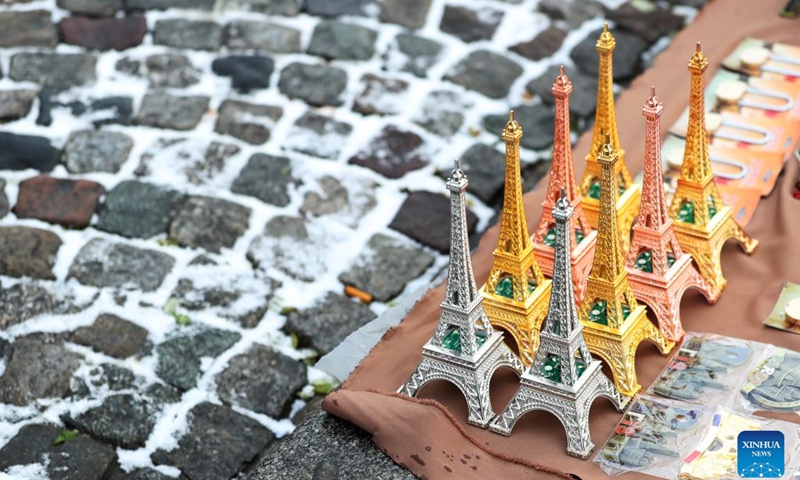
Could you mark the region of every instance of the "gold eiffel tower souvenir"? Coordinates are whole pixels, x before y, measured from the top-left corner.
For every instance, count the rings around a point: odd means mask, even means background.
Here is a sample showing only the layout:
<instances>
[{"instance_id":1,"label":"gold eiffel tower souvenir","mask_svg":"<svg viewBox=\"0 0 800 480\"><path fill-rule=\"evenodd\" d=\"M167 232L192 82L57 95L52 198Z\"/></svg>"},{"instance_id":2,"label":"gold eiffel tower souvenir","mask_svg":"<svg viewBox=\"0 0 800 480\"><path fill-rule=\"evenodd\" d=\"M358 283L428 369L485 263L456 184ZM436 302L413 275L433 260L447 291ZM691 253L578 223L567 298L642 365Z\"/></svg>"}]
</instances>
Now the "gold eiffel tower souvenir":
<instances>
[{"instance_id":1,"label":"gold eiffel tower souvenir","mask_svg":"<svg viewBox=\"0 0 800 480\"><path fill-rule=\"evenodd\" d=\"M613 85L613 69L612 54L617 42L606 25L596 44L599 60L598 91L592 145L586 157L586 169L580 185L585 214L592 227L598 228L600 207L600 186L601 168L596 159L604 143L606 133L610 136L611 144L620 157L620 161L616 163L614 173L619 188L615 193L616 221L620 234L622 253L627 252L630 242L630 230L639 208L641 190L639 185L634 183L624 160L625 151L621 148L615 112Z\"/></svg>"},{"instance_id":2,"label":"gold eiffel tower souvenir","mask_svg":"<svg viewBox=\"0 0 800 480\"><path fill-rule=\"evenodd\" d=\"M597 245L584 299L579 312L579 318L584 327L583 333L590 351L604 360L610 367L614 377L615 384L623 396L633 397L641 388L635 372L635 352L641 341L650 339L665 356L676 345L665 338L647 318L645 306L637 303L628 281L628 274L625 268L616 224L615 193L617 189L615 164L620 160L611 143L610 135L606 133L606 142L600 150L597 161L601 168L601 186L598 236Z\"/></svg>"},{"instance_id":3,"label":"gold eiffel tower souvenir","mask_svg":"<svg viewBox=\"0 0 800 480\"><path fill-rule=\"evenodd\" d=\"M723 275L721 265L721 251L724 244L730 238L736 239L747 254L753 254L759 242L747 235L732 217L730 208L724 205L715 181L715 176L711 167L705 123L705 84L704 73L708 66L708 60L697 42L696 50L689 63L688 68L691 74L691 85L689 111L689 119L684 157L678 184L669 209L669 214L674 222L674 230L681 247L694 258L700 273L711 288L713 299L718 298L727 282Z\"/></svg>"},{"instance_id":4,"label":"gold eiffel tower souvenir","mask_svg":"<svg viewBox=\"0 0 800 480\"><path fill-rule=\"evenodd\" d=\"M492 325L506 330L515 340L522 363L528 368L531 364L539 344L539 332L547 312L552 282L544 277L534 255L534 247L529 236L522 198L519 147L523 132L512 111L502 134L506 147L505 190L498 245L494 252L494 263L487 282L479 290L484 299L483 305Z\"/></svg>"}]
</instances>

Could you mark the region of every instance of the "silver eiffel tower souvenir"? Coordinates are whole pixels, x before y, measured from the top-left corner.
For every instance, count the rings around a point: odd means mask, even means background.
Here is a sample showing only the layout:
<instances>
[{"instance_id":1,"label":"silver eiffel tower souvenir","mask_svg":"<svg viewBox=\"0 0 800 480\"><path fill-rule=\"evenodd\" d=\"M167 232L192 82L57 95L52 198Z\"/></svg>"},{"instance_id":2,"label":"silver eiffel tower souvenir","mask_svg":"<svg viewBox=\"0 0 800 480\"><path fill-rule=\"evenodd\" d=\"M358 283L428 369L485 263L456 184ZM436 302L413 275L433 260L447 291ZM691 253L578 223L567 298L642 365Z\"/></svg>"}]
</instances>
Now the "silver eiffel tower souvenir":
<instances>
[{"instance_id":1,"label":"silver eiffel tower souvenir","mask_svg":"<svg viewBox=\"0 0 800 480\"><path fill-rule=\"evenodd\" d=\"M469 413L468 423L485 428L496 415L492 410L489 392L490 382L493 374L499 367L509 367L521 375L525 367L503 341L503 332L493 330L482 305L482 296L478 293L472 267L467 230L465 203L465 193L468 181L457 160L455 167L446 184L451 197L451 237L450 260L445 298L441 304L441 313L434 336L423 346L422 360L407 382L397 392L413 396L428 382L436 380L446 380L457 386L466 399Z\"/></svg>"},{"instance_id":2,"label":"silver eiffel tower souvenir","mask_svg":"<svg viewBox=\"0 0 800 480\"><path fill-rule=\"evenodd\" d=\"M588 417L591 405L598 396L603 396L611 400L620 412L630 399L621 396L615 385L601 372L601 362L592 358L582 334L583 327L578 318L574 298L569 242L567 238L569 221L573 211L563 191L553 210L556 232L553 283L549 309L544 328L540 335L540 345L533 364L529 370L522 375L520 388L506 408L490 425L491 431L508 436L516 423L523 415L534 410L543 410L551 413L559 419L567 431L567 454L584 459L596 448L590 437Z\"/></svg>"}]
</instances>

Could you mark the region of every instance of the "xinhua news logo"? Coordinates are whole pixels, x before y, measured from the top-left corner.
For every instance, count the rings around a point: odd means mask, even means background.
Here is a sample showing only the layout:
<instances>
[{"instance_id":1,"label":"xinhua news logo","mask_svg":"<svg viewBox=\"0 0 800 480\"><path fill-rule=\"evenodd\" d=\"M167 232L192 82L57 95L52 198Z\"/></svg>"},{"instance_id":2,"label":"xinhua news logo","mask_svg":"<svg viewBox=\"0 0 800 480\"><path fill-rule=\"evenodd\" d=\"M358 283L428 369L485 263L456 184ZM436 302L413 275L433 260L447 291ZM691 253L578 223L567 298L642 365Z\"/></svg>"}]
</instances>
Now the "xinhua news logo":
<instances>
[{"instance_id":1,"label":"xinhua news logo","mask_svg":"<svg viewBox=\"0 0 800 480\"><path fill-rule=\"evenodd\" d=\"M737 453L738 459L737 465L738 473L741 478L779 478L783 476L785 470L784 439L783 433L779 431L743 431L738 436L738 449Z\"/></svg>"}]
</instances>

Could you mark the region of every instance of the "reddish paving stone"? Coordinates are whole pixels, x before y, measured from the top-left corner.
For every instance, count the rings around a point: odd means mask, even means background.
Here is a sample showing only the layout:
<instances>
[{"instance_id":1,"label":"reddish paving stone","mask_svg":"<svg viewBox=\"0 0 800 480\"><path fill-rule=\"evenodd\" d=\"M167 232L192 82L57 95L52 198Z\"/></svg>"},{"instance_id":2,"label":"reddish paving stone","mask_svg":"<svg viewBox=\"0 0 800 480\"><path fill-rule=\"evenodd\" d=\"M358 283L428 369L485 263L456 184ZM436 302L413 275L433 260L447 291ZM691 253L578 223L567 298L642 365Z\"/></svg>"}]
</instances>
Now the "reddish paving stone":
<instances>
[{"instance_id":1,"label":"reddish paving stone","mask_svg":"<svg viewBox=\"0 0 800 480\"><path fill-rule=\"evenodd\" d=\"M81 46L91 49L102 50L124 50L141 44L147 29L145 16L133 15L121 18L105 18L97 19L81 17L66 17L59 24L59 31L65 43Z\"/></svg>"},{"instance_id":2,"label":"reddish paving stone","mask_svg":"<svg viewBox=\"0 0 800 480\"><path fill-rule=\"evenodd\" d=\"M348 163L369 168L386 177L392 179L400 178L408 172L422 168L429 163L427 156L423 151L423 139L418 135L412 132L400 130L391 125L384 128L378 136L374 138L368 147L350 159Z\"/></svg>"},{"instance_id":3,"label":"reddish paving stone","mask_svg":"<svg viewBox=\"0 0 800 480\"><path fill-rule=\"evenodd\" d=\"M36 218L47 222L80 229L88 226L98 204L99 199L105 192L103 186L95 182L84 180L59 179L45 176L37 176L20 183L18 199L13 211L20 218Z\"/></svg>"}]
</instances>

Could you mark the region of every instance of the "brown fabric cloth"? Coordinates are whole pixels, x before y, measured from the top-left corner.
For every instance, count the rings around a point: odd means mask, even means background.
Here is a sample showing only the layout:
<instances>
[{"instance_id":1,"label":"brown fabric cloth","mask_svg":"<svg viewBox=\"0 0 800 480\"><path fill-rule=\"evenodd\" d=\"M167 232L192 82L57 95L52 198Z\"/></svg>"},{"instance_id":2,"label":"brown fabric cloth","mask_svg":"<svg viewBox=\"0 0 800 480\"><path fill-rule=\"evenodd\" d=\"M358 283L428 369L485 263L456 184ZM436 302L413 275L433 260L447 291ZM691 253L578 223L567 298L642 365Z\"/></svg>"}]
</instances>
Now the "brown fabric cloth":
<instances>
[{"instance_id":1,"label":"brown fabric cloth","mask_svg":"<svg viewBox=\"0 0 800 480\"><path fill-rule=\"evenodd\" d=\"M521 418L509 438L466 424L466 404L456 388L443 382L433 382L421 390L421 397L440 401L460 423L461 429L452 423L446 414L430 403L384 395L370 389L393 393L409 376L421 358L421 346L433 335L444 289L442 284L426 293L400 325L389 331L339 390L326 398L324 410L352 422L373 434L375 443L394 460L421 478L436 479L559 478L506 458L515 457L579 475L585 480L606 476L596 464L565 455L565 433L555 417L538 411ZM765 342L800 351L800 336L763 326L786 280L800 283L800 201L791 198L792 184L798 175L797 161L790 160L773 194L763 200L746 230L762 243L753 256L746 256L733 241L724 247L722 264L729 283L717 305L708 305L697 291L688 291L682 302L682 316L686 331L710 332ZM800 45L800 20L779 19L777 12L787 0L717 0L710 2L690 26L678 34L668 49L658 56L652 68L637 78L617 100L617 115L626 161L633 173L642 170L645 125L640 112L653 84L664 105L663 132L674 122L688 103L690 76L686 67L698 40L710 60L707 80L716 72L722 59L746 36ZM602 398L591 407L591 436L598 447L603 445L621 416ZM637 373L645 390L667 362L650 343L644 343L637 353ZM500 227L496 225L486 233L473 257L475 276L479 286L487 279ZM492 381L492 399L495 412L502 410L518 386L515 375L501 370ZM547 183L544 179L534 191L524 195L529 230L536 227ZM577 173L583 171L591 139L591 132L583 134L574 152ZM654 478L636 473L625 475L630 480ZM484 447L481 455L473 440ZM505 459L488 452L499 452Z\"/></svg>"}]
</instances>

